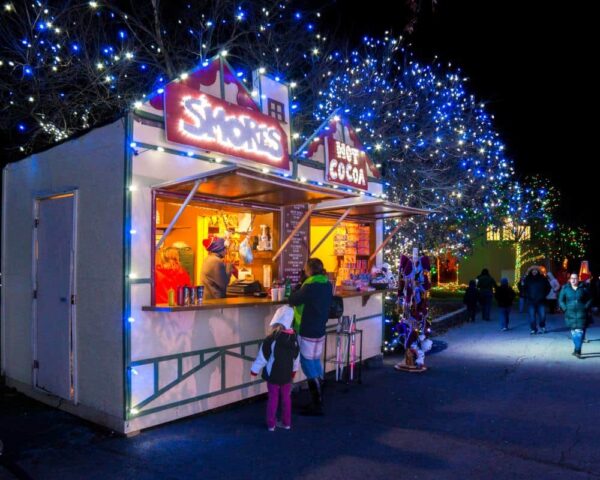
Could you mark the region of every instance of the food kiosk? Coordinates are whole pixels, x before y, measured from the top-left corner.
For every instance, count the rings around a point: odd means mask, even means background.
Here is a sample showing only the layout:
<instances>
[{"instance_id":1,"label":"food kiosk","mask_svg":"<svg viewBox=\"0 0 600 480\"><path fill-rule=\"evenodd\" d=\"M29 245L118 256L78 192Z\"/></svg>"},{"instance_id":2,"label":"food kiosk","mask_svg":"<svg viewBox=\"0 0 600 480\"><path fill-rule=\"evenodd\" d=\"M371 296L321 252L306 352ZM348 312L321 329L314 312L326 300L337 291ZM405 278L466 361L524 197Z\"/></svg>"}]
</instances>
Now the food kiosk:
<instances>
[{"instance_id":1,"label":"food kiosk","mask_svg":"<svg viewBox=\"0 0 600 480\"><path fill-rule=\"evenodd\" d=\"M368 284L370 268L381 261L382 249L405 218L428 212L387 202L378 173L349 123L335 112L302 146L293 146L288 85L255 71L252 92L245 87L227 61L218 57L142 99L124 118L6 167L3 176L2 295L2 369L8 384L38 399L49 402L82 417L127 434L265 393L265 383L250 376L250 367L275 309L286 301L268 293L277 282L297 285L304 262L310 256L320 257L344 302L345 314L354 315L363 334L363 359L381 354L383 330L382 305L386 289L376 290ZM200 273L207 254L204 244L212 235L226 239L225 261L238 267L238 278L232 278L226 298L199 299L180 283L200 286ZM399 225L384 236L383 219Z\"/></svg>"}]
</instances>

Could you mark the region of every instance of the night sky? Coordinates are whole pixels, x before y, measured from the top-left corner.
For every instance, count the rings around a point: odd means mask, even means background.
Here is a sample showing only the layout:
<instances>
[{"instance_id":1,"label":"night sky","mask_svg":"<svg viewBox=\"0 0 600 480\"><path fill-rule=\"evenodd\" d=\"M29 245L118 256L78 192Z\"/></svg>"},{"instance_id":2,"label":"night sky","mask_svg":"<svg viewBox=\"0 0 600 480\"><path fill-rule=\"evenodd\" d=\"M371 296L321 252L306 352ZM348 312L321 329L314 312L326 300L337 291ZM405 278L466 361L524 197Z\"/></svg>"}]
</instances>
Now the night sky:
<instances>
[{"instance_id":1,"label":"night sky","mask_svg":"<svg viewBox=\"0 0 600 480\"><path fill-rule=\"evenodd\" d=\"M600 236L600 227L595 220L597 176L592 175L593 142L597 135L592 130L597 121L594 116L595 104L592 69L597 54L592 53L592 15L579 5L567 10L567 3L517 0L437 0L432 14L430 1L422 0L423 8L415 33L409 37L419 60L427 62L437 55L444 61L460 67L469 79L470 92L487 104L488 111L495 115L497 128L507 146L507 156L514 160L517 172L521 174L540 173L550 178L563 193L563 217L586 226L592 235L590 246L591 268L596 271L600 252L592 246ZM339 0L325 10L327 22L336 28L339 35L351 35L356 42L364 34L380 35L387 28L400 33L407 20L402 13L392 12L391 5L403 5L404 1L395 2L370 0L368 9L362 4Z\"/></svg>"},{"instance_id":2,"label":"night sky","mask_svg":"<svg viewBox=\"0 0 600 480\"><path fill-rule=\"evenodd\" d=\"M459 66L470 80L467 86L476 97L487 104L488 111L495 115L496 126L507 146L507 156L514 161L518 174L539 173L549 177L563 193L563 216L569 220L585 226L592 235L589 247L592 270L600 271L600 248L594 249L594 242L600 238L600 222L595 222L595 203L598 178L591 171L594 160L593 143L597 136L593 129L598 122L595 116L596 98L592 71L598 53L592 52L593 15L579 4L569 9L566 3L531 0L420 0L422 8L415 33L408 37L419 61L430 62L436 54L444 62ZM401 33L407 21L405 0L372 0L365 2L342 0L305 0L307 7L318 7L323 13L324 28L329 28L337 36L359 44L363 35L381 36L387 28L394 34Z\"/></svg>"}]
</instances>

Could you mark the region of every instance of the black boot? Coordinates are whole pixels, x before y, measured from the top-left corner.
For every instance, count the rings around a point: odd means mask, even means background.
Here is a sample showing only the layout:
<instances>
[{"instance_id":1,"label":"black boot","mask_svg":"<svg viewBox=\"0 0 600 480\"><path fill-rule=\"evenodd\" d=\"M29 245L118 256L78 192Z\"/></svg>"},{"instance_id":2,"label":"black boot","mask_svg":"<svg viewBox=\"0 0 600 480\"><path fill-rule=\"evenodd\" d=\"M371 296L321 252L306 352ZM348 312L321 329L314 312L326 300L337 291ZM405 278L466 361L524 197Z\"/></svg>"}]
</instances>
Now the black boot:
<instances>
[{"instance_id":1,"label":"black boot","mask_svg":"<svg viewBox=\"0 0 600 480\"><path fill-rule=\"evenodd\" d=\"M319 416L323 415L322 396L322 391L320 381L317 377L314 379L308 379L308 384L311 396L311 403L304 408L300 414L306 416Z\"/></svg>"}]
</instances>

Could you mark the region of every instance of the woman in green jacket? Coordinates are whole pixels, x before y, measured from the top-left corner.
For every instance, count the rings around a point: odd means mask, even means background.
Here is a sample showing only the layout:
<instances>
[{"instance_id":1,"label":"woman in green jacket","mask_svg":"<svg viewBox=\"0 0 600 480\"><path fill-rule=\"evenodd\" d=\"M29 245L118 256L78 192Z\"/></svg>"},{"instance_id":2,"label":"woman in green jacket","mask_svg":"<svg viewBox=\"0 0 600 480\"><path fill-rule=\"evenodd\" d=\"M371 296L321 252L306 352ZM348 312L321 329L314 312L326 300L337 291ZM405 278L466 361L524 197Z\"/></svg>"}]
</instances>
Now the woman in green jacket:
<instances>
[{"instance_id":1,"label":"woman in green jacket","mask_svg":"<svg viewBox=\"0 0 600 480\"><path fill-rule=\"evenodd\" d=\"M572 339L574 344L574 355L581 359L581 350L583 339L584 330L586 326L587 318L587 312L591 306L592 300L591 296L586 287L579 282L579 277L577 273L572 273L569 278L569 281L561 290L558 301L560 308L565 312L565 323L571 330Z\"/></svg>"}]
</instances>

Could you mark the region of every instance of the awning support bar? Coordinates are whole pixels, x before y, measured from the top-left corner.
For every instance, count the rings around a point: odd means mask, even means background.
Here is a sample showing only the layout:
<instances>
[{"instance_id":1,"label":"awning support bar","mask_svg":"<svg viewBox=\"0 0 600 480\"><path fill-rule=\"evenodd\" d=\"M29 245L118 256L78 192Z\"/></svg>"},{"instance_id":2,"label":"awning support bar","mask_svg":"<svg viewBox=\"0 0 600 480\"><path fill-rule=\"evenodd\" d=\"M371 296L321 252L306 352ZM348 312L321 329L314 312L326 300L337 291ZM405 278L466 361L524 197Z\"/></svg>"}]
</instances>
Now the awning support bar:
<instances>
[{"instance_id":1,"label":"awning support bar","mask_svg":"<svg viewBox=\"0 0 600 480\"><path fill-rule=\"evenodd\" d=\"M406 222L402 221L399 221L399 222L383 241L376 249L374 253L370 256L368 262L369 266L370 266L372 262L380 251L384 248L387 244L400 229L404 224Z\"/></svg>"},{"instance_id":2,"label":"awning support bar","mask_svg":"<svg viewBox=\"0 0 600 480\"><path fill-rule=\"evenodd\" d=\"M281 245L279 249L272 258L273 262L280 256L283 251L291 241L295 235L306 222L310 217L315 207L315 204L310 204L308 210L304 215L296 226L290 234Z\"/></svg>"},{"instance_id":3,"label":"awning support bar","mask_svg":"<svg viewBox=\"0 0 600 480\"><path fill-rule=\"evenodd\" d=\"M192 189L179 209L160 239L156 245L156 249L160 248L174 227L176 223L181 215L196 193L202 179L198 179L195 183Z\"/></svg>"},{"instance_id":4,"label":"awning support bar","mask_svg":"<svg viewBox=\"0 0 600 480\"><path fill-rule=\"evenodd\" d=\"M350 212L352 208L348 208L335 223L331 228L318 243L311 251L308 257L312 257L312 256L325 241L329 236L338 226L346 217Z\"/></svg>"}]
</instances>

